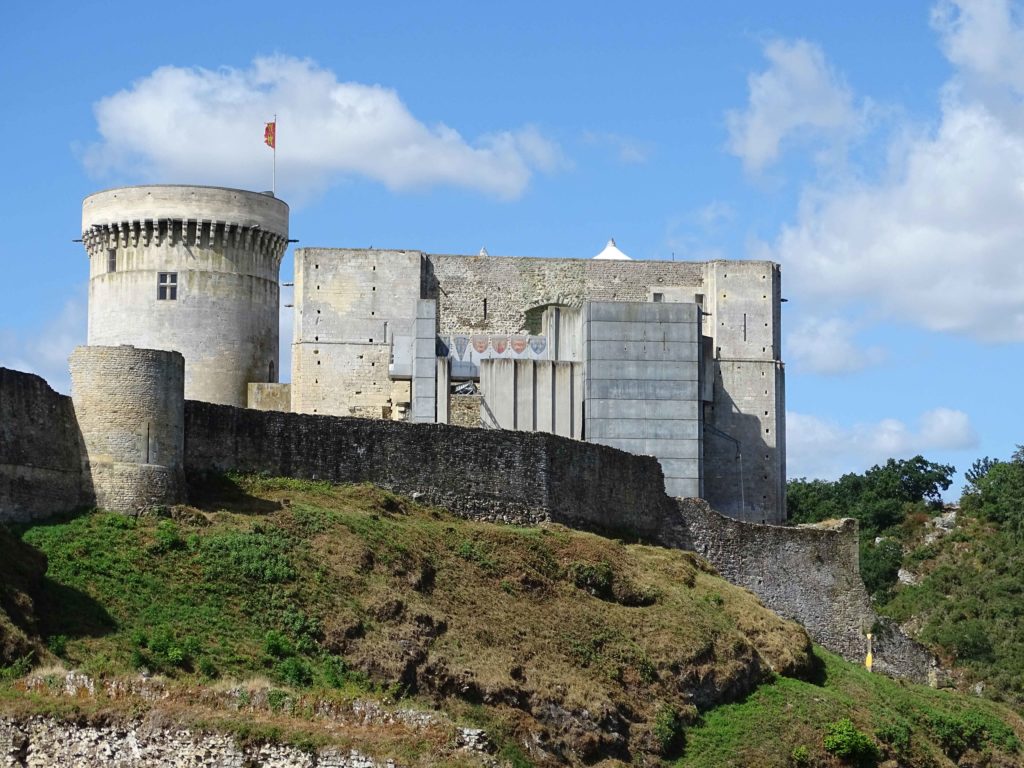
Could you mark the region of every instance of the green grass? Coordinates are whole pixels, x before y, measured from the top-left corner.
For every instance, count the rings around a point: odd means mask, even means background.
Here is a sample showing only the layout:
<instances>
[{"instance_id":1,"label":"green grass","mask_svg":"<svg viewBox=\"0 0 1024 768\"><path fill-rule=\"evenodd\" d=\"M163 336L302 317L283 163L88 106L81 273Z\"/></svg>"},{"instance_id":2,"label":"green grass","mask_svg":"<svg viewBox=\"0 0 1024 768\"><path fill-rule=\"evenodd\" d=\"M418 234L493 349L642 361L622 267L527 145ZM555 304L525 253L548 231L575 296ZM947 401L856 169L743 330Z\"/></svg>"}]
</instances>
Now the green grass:
<instances>
[{"instance_id":1,"label":"green grass","mask_svg":"<svg viewBox=\"0 0 1024 768\"><path fill-rule=\"evenodd\" d=\"M783 677L763 686L742 702L718 707L704 714L699 724L688 729L685 755L675 763L680 768L744 766L766 768L798 765L806 755L805 765L829 765L828 737L850 733L842 724L846 719L880 751L882 759L897 759L902 766L949 766L968 753L1000 757L1004 766L1024 762L1020 739L1024 722L1010 711L994 703L957 694L891 680L849 664L821 649L816 650L825 662L825 680L821 686ZM865 759L863 764L875 765L877 760ZM842 764L858 764L856 759Z\"/></svg>"},{"instance_id":2,"label":"green grass","mask_svg":"<svg viewBox=\"0 0 1024 768\"><path fill-rule=\"evenodd\" d=\"M33 661L61 660L98 678L135 678L141 669L163 676L181 717L249 739L275 739L306 744L355 744L370 736L324 730L305 719L319 697L342 702L361 697L441 710L456 720L485 726L508 765L527 765L534 759L522 745L542 733L549 753L574 764L614 757L656 763L677 757L680 765L777 765L826 759L824 740L829 725L848 719L884 752L931 759L961 748L1013 755L1021 723L996 705L891 682L828 656L815 657L803 630L768 611L750 594L723 581L693 554L617 541L561 528L521 528L469 522L372 487L231 475L213 480L195 496L196 507L169 509L170 517L131 518L99 511L17 529L8 561L0 561L0 577L24 559L48 558L47 576L35 594L38 642L31 658L6 667L7 682L0 680L0 711L69 713L67 702L17 689L17 680ZM437 734L426 736L400 730L373 732L376 754L402 757L408 765L462 764ZM264 678L265 711L251 717L194 705L194 691ZM584 712L628 724L628 742L618 743L563 725ZM77 712L125 707L135 714L151 703L77 702ZM725 703L753 688L742 702Z\"/></svg>"},{"instance_id":3,"label":"green grass","mask_svg":"<svg viewBox=\"0 0 1024 768\"><path fill-rule=\"evenodd\" d=\"M987 696L1003 699L1019 707L1024 705L1024 549L1015 531L961 513L956 531L934 543L909 550L903 562L921 578L917 585L900 587L881 611L902 623L913 619L918 629L916 637L928 645L961 674L965 685L982 682Z\"/></svg>"}]
</instances>

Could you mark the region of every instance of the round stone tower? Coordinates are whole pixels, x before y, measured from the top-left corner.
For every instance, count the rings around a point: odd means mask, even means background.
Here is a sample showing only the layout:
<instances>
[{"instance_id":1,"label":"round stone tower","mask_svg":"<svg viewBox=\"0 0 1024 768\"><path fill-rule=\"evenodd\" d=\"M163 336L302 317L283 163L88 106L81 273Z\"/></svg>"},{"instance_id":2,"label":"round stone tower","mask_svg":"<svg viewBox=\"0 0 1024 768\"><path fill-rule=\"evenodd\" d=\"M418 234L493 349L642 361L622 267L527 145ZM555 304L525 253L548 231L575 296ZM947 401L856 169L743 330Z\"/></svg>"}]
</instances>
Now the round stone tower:
<instances>
[{"instance_id":1,"label":"round stone tower","mask_svg":"<svg viewBox=\"0 0 1024 768\"><path fill-rule=\"evenodd\" d=\"M248 383L277 382L279 374L279 266L287 245L289 207L271 194L204 186L154 185L111 189L88 196L83 203L82 238L90 260L88 344L112 346L127 344L135 347L179 351L185 358L185 398L245 407Z\"/></svg>"},{"instance_id":2,"label":"round stone tower","mask_svg":"<svg viewBox=\"0 0 1024 768\"><path fill-rule=\"evenodd\" d=\"M184 495L183 466L184 444L184 361L181 353L126 346L84 346L76 348L69 360L72 382L72 399L81 439L83 474L82 494L84 503L115 511L131 513L153 506L180 502Z\"/></svg>"}]
</instances>

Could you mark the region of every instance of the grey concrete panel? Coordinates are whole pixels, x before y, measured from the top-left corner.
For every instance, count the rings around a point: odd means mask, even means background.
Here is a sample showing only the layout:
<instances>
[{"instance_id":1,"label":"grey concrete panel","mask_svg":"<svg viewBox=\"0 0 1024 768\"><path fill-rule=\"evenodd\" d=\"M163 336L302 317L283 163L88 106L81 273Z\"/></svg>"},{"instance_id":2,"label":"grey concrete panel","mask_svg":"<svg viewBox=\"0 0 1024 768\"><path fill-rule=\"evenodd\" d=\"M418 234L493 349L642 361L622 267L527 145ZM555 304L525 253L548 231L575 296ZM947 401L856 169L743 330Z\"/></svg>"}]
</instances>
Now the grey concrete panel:
<instances>
[{"instance_id":1,"label":"grey concrete panel","mask_svg":"<svg viewBox=\"0 0 1024 768\"><path fill-rule=\"evenodd\" d=\"M624 379L670 381L699 381L697 364L692 362L628 361L599 360L588 362L587 375L591 380L620 380Z\"/></svg>"},{"instance_id":2,"label":"grey concrete panel","mask_svg":"<svg viewBox=\"0 0 1024 768\"><path fill-rule=\"evenodd\" d=\"M580 428L575 418L574 400L581 396L579 392L574 390L575 376L573 375L574 365L568 362L553 362L555 384L554 391L554 433L564 437L576 437Z\"/></svg>"},{"instance_id":3,"label":"grey concrete panel","mask_svg":"<svg viewBox=\"0 0 1024 768\"><path fill-rule=\"evenodd\" d=\"M665 484L666 493L671 497L688 498L700 498L700 484L698 480L694 479L675 479L666 477Z\"/></svg>"},{"instance_id":4,"label":"grey concrete panel","mask_svg":"<svg viewBox=\"0 0 1024 768\"><path fill-rule=\"evenodd\" d=\"M659 459L665 458L672 459L690 459L697 460L700 449L700 440L672 440L641 438L590 438L588 432L588 441L610 446L638 455L646 455L653 456Z\"/></svg>"},{"instance_id":5,"label":"grey concrete panel","mask_svg":"<svg viewBox=\"0 0 1024 768\"><path fill-rule=\"evenodd\" d=\"M700 404L694 399L666 400L625 400L590 398L587 402L586 411L588 421L594 419L674 419L697 420L700 416Z\"/></svg>"},{"instance_id":6,"label":"grey concrete panel","mask_svg":"<svg viewBox=\"0 0 1024 768\"><path fill-rule=\"evenodd\" d=\"M522 431L535 431L536 415L534 379L534 362L529 360L515 360L514 365L514 398L515 414L513 428Z\"/></svg>"},{"instance_id":7,"label":"grey concrete panel","mask_svg":"<svg viewBox=\"0 0 1024 768\"><path fill-rule=\"evenodd\" d=\"M698 381L663 381L588 379L583 393L586 398L634 400L697 400Z\"/></svg>"},{"instance_id":8,"label":"grey concrete panel","mask_svg":"<svg viewBox=\"0 0 1024 768\"><path fill-rule=\"evenodd\" d=\"M432 331L427 329L428 336L424 337L418 336L415 341L414 352L415 357L434 359L436 358L436 340ZM418 333L423 332L423 330L418 322Z\"/></svg>"},{"instance_id":9,"label":"grey concrete panel","mask_svg":"<svg viewBox=\"0 0 1024 768\"><path fill-rule=\"evenodd\" d=\"M589 342L602 341L641 341L650 340L672 342L696 342L699 337L699 327L696 322L674 323L648 323L605 321L590 321L587 330Z\"/></svg>"},{"instance_id":10,"label":"grey concrete panel","mask_svg":"<svg viewBox=\"0 0 1024 768\"><path fill-rule=\"evenodd\" d=\"M702 428L698 419L682 420L670 420L615 418L595 418L588 421L587 433L590 438L628 438L697 439L701 437Z\"/></svg>"},{"instance_id":11,"label":"grey concrete panel","mask_svg":"<svg viewBox=\"0 0 1024 768\"><path fill-rule=\"evenodd\" d=\"M449 362L447 358L437 358L436 389L436 423L445 424L450 423L450 413L451 379Z\"/></svg>"},{"instance_id":12,"label":"grey concrete panel","mask_svg":"<svg viewBox=\"0 0 1024 768\"><path fill-rule=\"evenodd\" d=\"M695 305L679 303L610 302L595 302L588 303L588 311L585 315L584 322L604 321L645 323L652 322L684 323L693 321L696 312Z\"/></svg>"},{"instance_id":13,"label":"grey concrete panel","mask_svg":"<svg viewBox=\"0 0 1024 768\"><path fill-rule=\"evenodd\" d=\"M596 341L592 339L586 344L586 353L588 361L610 360L623 361L670 361L674 362L685 361L697 362L698 358L698 346L696 342L629 341Z\"/></svg>"},{"instance_id":14,"label":"grey concrete panel","mask_svg":"<svg viewBox=\"0 0 1024 768\"><path fill-rule=\"evenodd\" d=\"M666 477L679 478L690 478L695 479L699 477L699 461L692 459L680 459L662 458L659 462Z\"/></svg>"},{"instance_id":15,"label":"grey concrete panel","mask_svg":"<svg viewBox=\"0 0 1024 768\"><path fill-rule=\"evenodd\" d=\"M536 423L535 427L537 431L555 433L555 392L554 367L552 361L536 361L534 370L536 405Z\"/></svg>"}]
</instances>

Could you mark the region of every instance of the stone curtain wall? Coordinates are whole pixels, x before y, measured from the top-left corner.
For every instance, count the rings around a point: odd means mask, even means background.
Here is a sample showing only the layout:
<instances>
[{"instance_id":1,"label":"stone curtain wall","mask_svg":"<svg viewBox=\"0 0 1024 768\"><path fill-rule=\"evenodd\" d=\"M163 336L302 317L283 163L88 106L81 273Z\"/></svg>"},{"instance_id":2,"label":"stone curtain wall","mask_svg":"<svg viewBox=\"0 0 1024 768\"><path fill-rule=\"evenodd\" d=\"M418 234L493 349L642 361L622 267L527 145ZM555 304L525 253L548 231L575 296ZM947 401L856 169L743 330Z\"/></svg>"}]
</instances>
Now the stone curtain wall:
<instances>
[{"instance_id":1,"label":"stone curtain wall","mask_svg":"<svg viewBox=\"0 0 1024 768\"><path fill-rule=\"evenodd\" d=\"M771 609L783 616L800 622L816 642L854 662L863 662L867 652L866 632L876 635L873 651L875 671L924 683L934 682L938 664L929 652L874 612L859 572L857 523L847 518L834 526L810 526L788 527L745 523L720 515L701 499L678 499L683 526L674 531L667 531L662 543L691 549L709 560L728 581L751 590Z\"/></svg>"},{"instance_id":2,"label":"stone curtain wall","mask_svg":"<svg viewBox=\"0 0 1024 768\"><path fill-rule=\"evenodd\" d=\"M585 299L599 301L650 301L651 292L661 292L663 288L685 286L693 288L693 293L701 293L705 270L705 263L661 261L620 261L447 255L427 254L422 297L438 299L439 332L443 334L468 334L485 332L516 333L526 328L526 312L532 308L552 303L579 307ZM685 299L692 301L692 293Z\"/></svg>"},{"instance_id":3,"label":"stone curtain wall","mask_svg":"<svg viewBox=\"0 0 1024 768\"><path fill-rule=\"evenodd\" d=\"M204 472L233 470L346 482L367 482L422 499L468 518L529 525L546 520L592 529L616 531L628 527L653 537L666 512L662 472L656 460L546 434L461 428L452 426L258 411L187 401L185 411L185 473L193 477Z\"/></svg>"},{"instance_id":4,"label":"stone curtain wall","mask_svg":"<svg viewBox=\"0 0 1024 768\"><path fill-rule=\"evenodd\" d=\"M75 507L79 502L80 474L81 468L78 435L70 398L54 392L40 376L0 368L0 522L26 521L45 518Z\"/></svg>"}]
</instances>

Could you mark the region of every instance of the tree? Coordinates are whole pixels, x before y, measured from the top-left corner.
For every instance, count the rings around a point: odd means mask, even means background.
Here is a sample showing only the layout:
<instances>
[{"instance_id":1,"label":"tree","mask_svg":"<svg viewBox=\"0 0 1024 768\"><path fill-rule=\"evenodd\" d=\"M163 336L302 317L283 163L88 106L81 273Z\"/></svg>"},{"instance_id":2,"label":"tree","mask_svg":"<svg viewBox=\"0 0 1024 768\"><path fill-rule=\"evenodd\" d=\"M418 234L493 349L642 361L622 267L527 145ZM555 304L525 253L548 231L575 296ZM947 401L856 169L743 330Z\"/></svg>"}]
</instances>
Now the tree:
<instances>
[{"instance_id":1,"label":"tree","mask_svg":"<svg viewBox=\"0 0 1024 768\"><path fill-rule=\"evenodd\" d=\"M930 462L920 455L906 460L889 459L884 465L875 465L862 474L848 473L836 481L797 479L787 485L787 511L790 522L809 523L837 517L853 517L859 521L861 542L860 557L862 576L872 593L884 596L895 582L902 557L902 549L895 538L888 538L878 545L874 544L875 537L887 535L898 537L898 532L890 532L912 513L933 511L942 505L941 493L949 488L955 470L953 466Z\"/></svg>"},{"instance_id":2,"label":"tree","mask_svg":"<svg viewBox=\"0 0 1024 768\"><path fill-rule=\"evenodd\" d=\"M1019 537L1024 537L1024 460L1018 460L1017 455L1021 453L1020 446L1010 462L997 461L992 463L984 474L977 479L972 490L963 495L961 503L965 511L981 519L991 521L1014 533Z\"/></svg>"}]
</instances>

